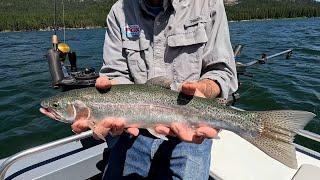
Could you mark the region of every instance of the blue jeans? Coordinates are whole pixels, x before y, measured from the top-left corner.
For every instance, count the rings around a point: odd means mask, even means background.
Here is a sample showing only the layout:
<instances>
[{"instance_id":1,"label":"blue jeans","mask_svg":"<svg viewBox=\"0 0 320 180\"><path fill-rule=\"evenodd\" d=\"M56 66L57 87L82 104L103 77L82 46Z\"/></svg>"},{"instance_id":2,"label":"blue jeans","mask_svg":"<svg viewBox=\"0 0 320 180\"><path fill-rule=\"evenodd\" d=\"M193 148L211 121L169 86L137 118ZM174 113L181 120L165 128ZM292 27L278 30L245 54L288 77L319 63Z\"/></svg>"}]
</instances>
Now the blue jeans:
<instances>
[{"instance_id":1,"label":"blue jeans","mask_svg":"<svg viewBox=\"0 0 320 180\"><path fill-rule=\"evenodd\" d=\"M109 161L104 173L104 179L114 179L118 180L123 179L166 179L177 179L208 180L209 175L210 159L212 140L206 140L200 145L182 142L176 138L172 138L168 141L157 139L144 130L143 129L138 137L133 137L125 133L121 135L113 147L111 147L110 152Z\"/></svg>"}]
</instances>

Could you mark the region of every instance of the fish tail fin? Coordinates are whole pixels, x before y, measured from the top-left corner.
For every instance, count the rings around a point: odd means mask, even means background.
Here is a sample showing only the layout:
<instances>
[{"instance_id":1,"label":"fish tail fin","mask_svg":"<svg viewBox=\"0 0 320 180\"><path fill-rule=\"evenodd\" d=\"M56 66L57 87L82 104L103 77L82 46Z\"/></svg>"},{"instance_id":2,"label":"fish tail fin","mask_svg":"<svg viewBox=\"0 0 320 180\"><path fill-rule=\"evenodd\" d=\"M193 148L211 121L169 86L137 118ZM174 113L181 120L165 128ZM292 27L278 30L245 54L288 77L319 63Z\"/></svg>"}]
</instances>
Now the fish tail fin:
<instances>
[{"instance_id":1,"label":"fish tail fin","mask_svg":"<svg viewBox=\"0 0 320 180\"><path fill-rule=\"evenodd\" d=\"M309 112L303 111L295 111L285 110L283 111L274 111L256 112L258 116L262 123L259 136L257 137L243 137L248 141L273 158L277 160L287 166L294 169L298 167L296 156L296 152L295 147L293 143L294 139L294 136L298 133L299 129L303 129L306 124L315 117L315 114Z\"/></svg>"}]
</instances>

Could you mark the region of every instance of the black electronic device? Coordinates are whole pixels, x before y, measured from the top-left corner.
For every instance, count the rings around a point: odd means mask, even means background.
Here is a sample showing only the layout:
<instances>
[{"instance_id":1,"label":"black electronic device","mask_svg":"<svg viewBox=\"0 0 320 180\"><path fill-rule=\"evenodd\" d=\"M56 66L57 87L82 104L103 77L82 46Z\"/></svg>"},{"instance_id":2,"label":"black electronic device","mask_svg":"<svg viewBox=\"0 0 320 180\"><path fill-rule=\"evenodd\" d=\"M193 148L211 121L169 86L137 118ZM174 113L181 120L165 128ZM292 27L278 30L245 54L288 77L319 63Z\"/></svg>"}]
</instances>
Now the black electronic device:
<instances>
[{"instance_id":1,"label":"black electronic device","mask_svg":"<svg viewBox=\"0 0 320 180\"><path fill-rule=\"evenodd\" d=\"M48 52L47 57L49 68L51 74L52 80L52 84L54 88L62 88L63 91L80 88L92 86L96 85L95 84L96 79L100 76L96 73L94 68L78 68L77 66L76 53L74 52L69 52L68 55L70 66L65 66L66 62L66 60L65 59L61 60L61 54L59 57L59 53L63 53L58 50L50 49Z\"/></svg>"}]
</instances>

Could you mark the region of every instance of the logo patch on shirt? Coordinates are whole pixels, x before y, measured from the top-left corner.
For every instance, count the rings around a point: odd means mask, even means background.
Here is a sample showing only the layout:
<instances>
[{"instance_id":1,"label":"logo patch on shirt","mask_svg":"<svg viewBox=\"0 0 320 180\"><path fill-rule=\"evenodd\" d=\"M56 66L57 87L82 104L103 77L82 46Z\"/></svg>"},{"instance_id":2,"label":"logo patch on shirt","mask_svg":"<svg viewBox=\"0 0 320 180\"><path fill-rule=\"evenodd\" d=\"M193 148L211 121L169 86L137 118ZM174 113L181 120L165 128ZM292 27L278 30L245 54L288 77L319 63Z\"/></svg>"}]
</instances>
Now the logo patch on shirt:
<instances>
[{"instance_id":1,"label":"logo patch on shirt","mask_svg":"<svg viewBox=\"0 0 320 180\"><path fill-rule=\"evenodd\" d=\"M131 39L135 38L139 38L140 36L141 29L139 25L128 25L126 26L124 31L127 38Z\"/></svg>"}]
</instances>

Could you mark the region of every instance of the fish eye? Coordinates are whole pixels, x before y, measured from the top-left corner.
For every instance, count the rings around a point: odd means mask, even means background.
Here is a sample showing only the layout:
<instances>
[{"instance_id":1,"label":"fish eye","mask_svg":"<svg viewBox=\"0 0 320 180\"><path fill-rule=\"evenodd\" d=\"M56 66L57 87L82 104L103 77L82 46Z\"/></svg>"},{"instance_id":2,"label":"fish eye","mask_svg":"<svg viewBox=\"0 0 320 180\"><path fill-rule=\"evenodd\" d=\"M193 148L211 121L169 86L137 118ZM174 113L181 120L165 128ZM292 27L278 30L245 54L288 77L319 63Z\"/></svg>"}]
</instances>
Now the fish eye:
<instances>
[{"instance_id":1,"label":"fish eye","mask_svg":"<svg viewBox=\"0 0 320 180\"><path fill-rule=\"evenodd\" d=\"M56 108L60 105L58 104L60 103L56 102L51 105Z\"/></svg>"}]
</instances>

